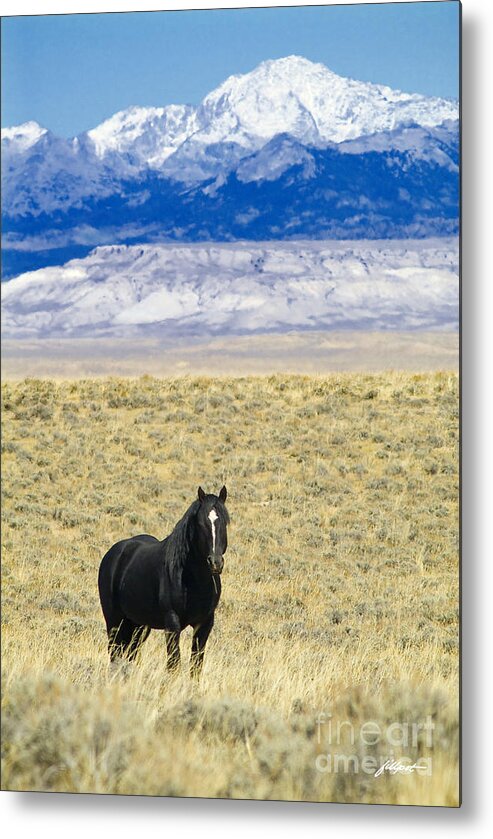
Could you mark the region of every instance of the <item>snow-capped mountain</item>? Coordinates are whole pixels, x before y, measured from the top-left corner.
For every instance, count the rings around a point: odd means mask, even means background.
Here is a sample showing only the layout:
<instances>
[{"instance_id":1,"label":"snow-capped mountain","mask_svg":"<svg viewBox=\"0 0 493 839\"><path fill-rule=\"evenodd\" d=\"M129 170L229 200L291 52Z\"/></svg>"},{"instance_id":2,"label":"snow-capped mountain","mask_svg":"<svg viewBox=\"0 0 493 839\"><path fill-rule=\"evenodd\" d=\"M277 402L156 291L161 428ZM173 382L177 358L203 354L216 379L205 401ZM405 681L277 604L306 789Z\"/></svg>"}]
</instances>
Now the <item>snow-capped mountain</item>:
<instances>
[{"instance_id":1,"label":"snow-capped mountain","mask_svg":"<svg viewBox=\"0 0 493 839\"><path fill-rule=\"evenodd\" d=\"M40 157L46 162L48 183L57 159L60 170L69 165L66 160L80 157L83 166L107 159L120 178L131 164L130 173L150 169L185 182L198 180L190 164L218 145L237 149L235 161L259 149L278 134L288 134L305 145L322 146L394 129L412 122L427 127L458 118L458 106L454 101L400 92L387 87L340 77L322 65L297 56L263 62L250 73L230 77L215 90L208 94L197 108L187 105L146 108L133 107L116 114L92 130L70 141L55 140L50 133L33 122L14 128L2 129L2 147L10 153L30 154L21 161L24 168L40 163ZM11 214L10 200L7 196L6 208ZM4 172L8 184L8 166ZM46 202L40 209L48 209Z\"/></svg>"},{"instance_id":2,"label":"snow-capped mountain","mask_svg":"<svg viewBox=\"0 0 493 839\"><path fill-rule=\"evenodd\" d=\"M185 189L177 181L163 180L153 173L139 179L121 181L111 191L109 178L104 185L111 194L90 200L59 214L4 219L3 242L3 268L6 277L87 254L92 247L102 244L184 241L279 240L293 238L333 239L342 238L398 238L458 235L458 131L455 123L447 127L426 129L415 126L369 136L361 150L355 147L359 139L321 149L305 146L288 135L278 135L258 151L240 160L234 172Z\"/></svg>"},{"instance_id":3,"label":"snow-capped mountain","mask_svg":"<svg viewBox=\"0 0 493 839\"><path fill-rule=\"evenodd\" d=\"M43 134L46 133L46 129L42 128L36 121L29 121L21 125L9 128L5 128L1 130L2 149L2 156L9 156L23 153L36 144Z\"/></svg>"},{"instance_id":4,"label":"snow-capped mountain","mask_svg":"<svg viewBox=\"0 0 493 839\"><path fill-rule=\"evenodd\" d=\"M160 169L165 160L196 130L196 112L192 106L182 105L171 105L166 107L146 108L134 107L117 113L86 134L94 146L96 155L101 159L118 155L127 157L142 168Z\"/></svg>"},{"instance_id":5,"label":"snow-capped mountain","mask_svg":"<svg viewBox=\"0 0 493 839\"><path fill-rule=\"evenodd\" d=\"M253 72L242 75L232 76L204 99L198 111L198 118L201 128L196 138L205 143L228 142L250 145L251 138L258 137L265 142L277 134L286 133L309 145L327 141L338 142L363 135L392 129L407 122L416 122L422 125L438 125L446 119L457 119L457 105L450 101L397 91L385 86L356 81L339 76L323 65L298 56L262 62Z\"/></svg>"},{"instance_id":6,"label":"snow-capped mountain","mask_svg":"<svg viewBox=\"0 0 493 839\"><path fill-rule=\"evenodd\" d=\"M340 77L321 64L294 56L264 62L248 74L230 77L199 104L146 108L134 107L118 113L95 128L67 141L34 123L2 130L3 277L7 278L21 272L86 254L94 245L177 240L189 241L302 237L393 237L453 235L458 228L458 104L453 101L400 92L384 86Z\"/></svg>"},{"instance_id":7,"label":"snow-capped mountain","mask_svg":"<svg viewBox=\"0 0 493 839\"><path fill-rule=\"evenodd\" d=\"M196 109L189 106L169 106L165 108L133 108L119 113L87 134L95 144L100 157L115 151L135 157L156 170L182 145L180 160L185 160L216 144L233 145L247 154L258 149L278 134L289 134L306 145L322 145L389 130L411 122L424 126L438 125L445 120L458 118L457 104L452 101L397 91L385 86L356 81L339 76L324 66L298 56L292 56L281 59L265 61L250 73L231 76L215 90L208 94ZM175 161L165 169L178 179L189 180L190 174Z\"/></svg>"},{"instance_id":8,"label":"snow-capped mountain","mask_svg":"<svg viewBox=\"0 0 493 839\"><path fill-rule=\"evenodd\" d=\"M130 166L121 159L114 159L110 165L98 159L93 145L85 135L69 140L57 137L50 131L39 128L39 137L36 141L4 156L4 140L2 136L2 209L5 215L14 217L27 216L38 216L44 213L65 211L97 196L99 199L111 194L117 189L122 177L128 175Z\"/></svg>"},{"instance_id":9,"label":"snow-capped mountain","mask_svg":"<svg viewBox=\"0 0 493 839\"><path fill-rule=\"evenodd\" d=\"M339 144L338 151L344 154L366 154L370 152L385 153L393 151L406 154L409 160L415 162L419 160L458 173L459 144L458 125L456 121L447 120L438 126L423 127L417 124L409 124L390 131L385 131L371 135L362 136L356 139L345 141Z\"/></svg>"},{"instance_id":10,"label":"snow-capped mountain","mask_svg":"<svg viewBox=\"0 0 493 839\"><path fill-rule=\"evenodd\" d=\"M130 335L137 330L165 329L167 335L256 333L294 329L358 328L379 329L456 328L458 321L458 241L448 240L401 242L304 242L126 246L98 247L84 259L73 260L61 267L46 268L19 276L3 286L2 327L6 336Z\"/></svg>"}]
</instances>

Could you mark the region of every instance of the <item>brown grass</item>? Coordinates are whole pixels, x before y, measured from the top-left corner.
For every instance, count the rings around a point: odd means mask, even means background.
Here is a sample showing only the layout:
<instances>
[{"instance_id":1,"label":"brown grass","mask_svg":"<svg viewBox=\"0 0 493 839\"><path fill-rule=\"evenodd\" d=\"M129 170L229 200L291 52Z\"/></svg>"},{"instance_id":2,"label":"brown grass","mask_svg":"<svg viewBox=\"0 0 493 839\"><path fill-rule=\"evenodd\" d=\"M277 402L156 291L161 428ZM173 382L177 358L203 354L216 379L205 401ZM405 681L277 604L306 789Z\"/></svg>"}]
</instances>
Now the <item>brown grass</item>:
<instances>
[{"instance_id":1,"label":"brown grass","mask_svg":"<svg viewBox=\"0 0 493 839\"><path fill-rule=\"evenodd\" d=\"M3 788L177 795L458 805L458 473L458 401L456 373L374 375L348 374L319 377L278 375L269 377L54 381L32 379L3 385L3 710L4 739ZM227 483L232 521L220 607L207 650L201 687L192 688L185 668L174 681L166 674L163 634L154 631L127 680L108 676L105 632L97 596L97 569L102 555L115 540L143 531L164 537L195 496L199 482L210 492ZM361 769L365 758L401 757L431 761L431 773L374 777ZM431 745L422 732L415 743L405 743L404 733L430 717L434 724ZM351 756L347 771L319 771L326 754ZM362 742L361 725L373 719L383 732L375 746ZM401 746L387 736L392 723L400 725ZM191 636L184 632L183 649L187 657Z\"/></svg>"}]
</instances>

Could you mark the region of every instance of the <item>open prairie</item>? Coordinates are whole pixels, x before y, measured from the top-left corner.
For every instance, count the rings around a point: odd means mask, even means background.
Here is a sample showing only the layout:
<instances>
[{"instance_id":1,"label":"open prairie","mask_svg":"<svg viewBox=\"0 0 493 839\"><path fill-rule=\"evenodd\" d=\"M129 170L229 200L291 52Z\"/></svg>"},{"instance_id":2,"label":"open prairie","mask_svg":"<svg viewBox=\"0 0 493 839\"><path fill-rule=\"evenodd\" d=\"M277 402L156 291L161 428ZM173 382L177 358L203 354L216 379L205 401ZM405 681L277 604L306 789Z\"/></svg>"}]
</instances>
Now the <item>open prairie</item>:
<instances>
[{"instance_id":1,"label":"open prairie","mask_svg":"<svg viewBox=\"0 0 493 839\"><path fill-rule=\"evenodd\" d=\"M456 372L388 373L161 378L27 379L3 383L3 561L2 566L3 788L159 795L458 805L458 645L458 377ZM175 679L166 674L163 633L152 632L138 664L118 676L109 676L105 632L97 594L97 571L102 554L118 539L146 531L163 539L196 496L198 484L216 493L225 482L231 519L221 601L207 648L202 682L193 687L187 673L190 633L182 634L183 670ZM387 759L405 758L421 767L409 774L374 773Z\"/></svg>"},{"instance_id":2,"label":"open prairie","mask_svg":"<svg viewBox=\"0 0 493 839\"><path fill-rule=\"evenodd\" d=\"M149 337L149 328L144 334L128 327L126 337L3 339L2 344L2 364L4 377L23 380L26 376L59 379L107 376L140 376L143 372L159 377L191 375L228 376L266 375L271 373L324 374L335 372L372 372L395 369L411 371L458 370L459 335L457 330L374 331L356 330L330 331L313 331L246 335L174 338L164 339L161 334Z\"/></svg>"}]
</instances>

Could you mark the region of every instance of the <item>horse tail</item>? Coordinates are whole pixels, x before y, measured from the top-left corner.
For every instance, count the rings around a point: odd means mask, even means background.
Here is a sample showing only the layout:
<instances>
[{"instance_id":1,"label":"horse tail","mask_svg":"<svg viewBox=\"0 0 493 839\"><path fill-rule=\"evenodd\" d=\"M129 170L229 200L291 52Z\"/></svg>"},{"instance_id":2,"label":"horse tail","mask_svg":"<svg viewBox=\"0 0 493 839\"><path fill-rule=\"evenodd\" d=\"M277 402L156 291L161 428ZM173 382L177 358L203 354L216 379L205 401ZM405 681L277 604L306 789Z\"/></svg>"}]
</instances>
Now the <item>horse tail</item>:
<instances>
[{"instance_id":1,"label":"horse tail","mask_svg":"<svg viewBox=\"0 0 493 839\"><path fill-rule=\"evenodd\" d=\"M116 620L120 620L123 616L119 607L118 596L119 585L123 569L121 559L124 553L128 540L123 540L112 546L103 557L100 564L98 576L98 586L101 605L106 622L108 626L114 626Z\"/></svg>"}]
</instances>

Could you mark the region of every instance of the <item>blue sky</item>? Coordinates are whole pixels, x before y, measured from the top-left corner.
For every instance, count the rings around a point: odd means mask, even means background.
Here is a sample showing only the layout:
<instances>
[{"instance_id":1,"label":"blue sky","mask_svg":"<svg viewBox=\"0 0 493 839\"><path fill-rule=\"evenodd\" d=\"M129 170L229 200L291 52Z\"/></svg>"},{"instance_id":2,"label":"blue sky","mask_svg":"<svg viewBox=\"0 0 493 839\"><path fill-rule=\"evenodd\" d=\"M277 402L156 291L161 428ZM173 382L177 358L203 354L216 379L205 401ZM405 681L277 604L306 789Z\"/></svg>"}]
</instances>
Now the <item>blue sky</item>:
<instances>
[{"instance_id":1,"label":"blue sky","mask_svg":"<svg viewBox=\"0 0 493 839\"><path fill-rule=\"evenodd\" d=\"M60 136L69 137L93 127L120 109L135 105L196 104L229 75L251 71L260 61L295 54L323 63L338 74L410 91L445 97L458 97L458 1L436 2L198 11L16 17L2 18L2 126L18 124L33 119Z\"/></svg>"}]
</instances>

